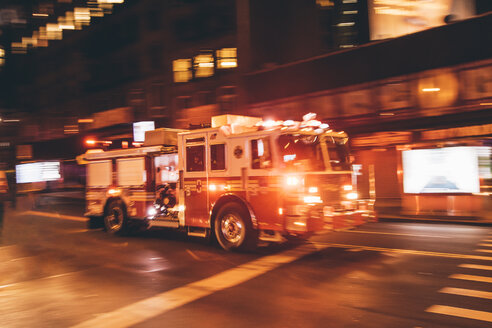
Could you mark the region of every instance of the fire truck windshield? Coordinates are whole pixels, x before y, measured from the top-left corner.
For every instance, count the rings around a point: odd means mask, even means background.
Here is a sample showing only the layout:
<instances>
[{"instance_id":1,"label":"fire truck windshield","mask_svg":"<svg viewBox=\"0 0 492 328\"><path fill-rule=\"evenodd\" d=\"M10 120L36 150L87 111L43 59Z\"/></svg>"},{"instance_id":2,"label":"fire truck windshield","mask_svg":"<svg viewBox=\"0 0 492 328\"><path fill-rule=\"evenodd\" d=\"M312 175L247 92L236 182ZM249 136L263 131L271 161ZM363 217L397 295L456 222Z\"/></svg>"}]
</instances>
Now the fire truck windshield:
<instances>
[{"instance_id":1,"label":"fire truck windshield","mask_svg":"<svg viewBox=\"0 0 492 328\"><path fill-rule=\"evenodd\" d=\"M294 171L323 171L325 168L321 149L321 145L319 136L315 135L291 134L284 134L279 137L277 142L281 156L281 160L284 168Z\"/></svg>"},{"instance_id":2,"label":"fire truck windshield","mask_svg":"<svg viewBox=\"0 0 492 328\"><path fill-rule=\"evenodd\" d=\"M332 170L338 171L345 170L350 170L351 168L349 152L348 145L348 138L329 136L325 137L331 168L332 166Z\"/></svg>"}]
</instances>

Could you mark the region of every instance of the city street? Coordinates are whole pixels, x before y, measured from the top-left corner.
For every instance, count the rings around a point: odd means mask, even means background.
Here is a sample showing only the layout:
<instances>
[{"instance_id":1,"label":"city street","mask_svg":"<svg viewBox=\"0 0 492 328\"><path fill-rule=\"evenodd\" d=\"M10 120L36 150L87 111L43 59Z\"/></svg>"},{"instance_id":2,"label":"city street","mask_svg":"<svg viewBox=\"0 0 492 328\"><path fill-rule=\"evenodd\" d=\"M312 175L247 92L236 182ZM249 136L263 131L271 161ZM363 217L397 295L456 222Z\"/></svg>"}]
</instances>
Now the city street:
<instances>
[{"instance_id":1,"label":"city street","mask_svg":"<svg viewBox=\"0 0 492 328\"><path fill-rule=\"evenodd\" d=\"M382 222L368 223L358 229L326 233L315 236L305 244L264 246L253 253L227 253L215 244L174 231L158 230L144 232L128 237L113 237L100 230L87 230L82 205L68 201L52 203L49 199L32 209L20 200L16 210L9 208L4 224L3 243L0 247L0 321L2 327L308 327L490 327L492 320L492 228L485 226L421 223Z\"/></svg>"}]
</instances>

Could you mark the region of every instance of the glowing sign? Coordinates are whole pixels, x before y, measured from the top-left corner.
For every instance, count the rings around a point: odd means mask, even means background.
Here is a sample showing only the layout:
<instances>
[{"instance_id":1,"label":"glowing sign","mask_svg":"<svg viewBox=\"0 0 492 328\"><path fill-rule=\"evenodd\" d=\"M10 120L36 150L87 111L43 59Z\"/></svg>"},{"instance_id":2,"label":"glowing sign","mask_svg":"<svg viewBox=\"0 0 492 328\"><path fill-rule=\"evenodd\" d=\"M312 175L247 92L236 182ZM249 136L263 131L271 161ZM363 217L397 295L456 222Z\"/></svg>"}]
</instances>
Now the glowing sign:
<instances>
[{"instance_id":1,"label":"glowing sign","mask_svg":"<svg viewBox=\"0 0 492 328\"><path fill-rule=\"evenodd\" d=\"M38 182L55 181L61 179L60 162L56 161L51 162L44 162L28 163L16 165L16 177L17 183L27 183Z\"/></svg>"},{"instance_id":2,"label":"glowing sign","mask_svg":"<svg viewBox=\"0 0 492 328\"><path fill-rule=\"evenodd\" d=\"M403 161L403 181L405 193L476 193L480 191L478 154L476 147L447 147L449 148L425 149L402 151Z\"/></svg>"}]
</instances>

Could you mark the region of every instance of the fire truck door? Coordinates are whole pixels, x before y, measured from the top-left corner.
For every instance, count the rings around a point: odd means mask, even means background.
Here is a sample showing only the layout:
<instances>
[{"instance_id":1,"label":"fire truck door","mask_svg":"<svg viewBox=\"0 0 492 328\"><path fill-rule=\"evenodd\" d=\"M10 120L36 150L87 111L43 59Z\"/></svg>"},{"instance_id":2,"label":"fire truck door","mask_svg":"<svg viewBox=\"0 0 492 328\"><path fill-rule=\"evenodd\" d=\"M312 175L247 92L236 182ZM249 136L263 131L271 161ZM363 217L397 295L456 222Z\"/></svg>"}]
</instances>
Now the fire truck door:
<instances>
[{"instance_id":1,"label":"fire truck door","mask_svg":"<svg viewBox=\"0 0 492 328\"><path fill-rule=\"evenodd\" d=\"M184 136L184 176L184 193L185 215L185 224L188 226L205 227L209 227L210 223L209 221L208 194L207 185L208 187L208 176L207 174L209 161L207 132L188 134Z\"/></svg>"}]
</instances>

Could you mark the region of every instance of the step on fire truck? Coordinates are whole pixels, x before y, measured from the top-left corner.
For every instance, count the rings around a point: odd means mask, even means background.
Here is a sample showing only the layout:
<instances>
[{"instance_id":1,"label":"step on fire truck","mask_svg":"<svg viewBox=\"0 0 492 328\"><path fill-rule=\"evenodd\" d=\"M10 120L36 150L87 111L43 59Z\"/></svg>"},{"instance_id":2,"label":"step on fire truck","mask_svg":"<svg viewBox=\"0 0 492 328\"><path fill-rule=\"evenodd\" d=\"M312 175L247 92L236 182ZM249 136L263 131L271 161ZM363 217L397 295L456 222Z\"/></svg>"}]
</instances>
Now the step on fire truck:
<instances>
[{"instance_id":1,"label":"step on fire truck","mask_svg":"<svg viewBox=\"0 0 492 328\"><path fill-rule=\"evenodd\" d=\"M213 116L211 127L194 130L158 129L146 132L145 142L142 147L107 151L91 149L81 156L87 165L86 215L90 226L102 225L108 233L125 234L134 229L161 227L183 229L190 235L204 237L213 236L225 250L254 248L259 241L280 242L290 238L294 239L305 238L324 229L326 222L331 222L334 216L352 219L371 216L370 203L359 199L354 185L348 148L348 137L343 131L337 132L315 119L315 113L303 116L304 121L264 121L260 118L235 115Z\"/></svg>"}]
</instances>

